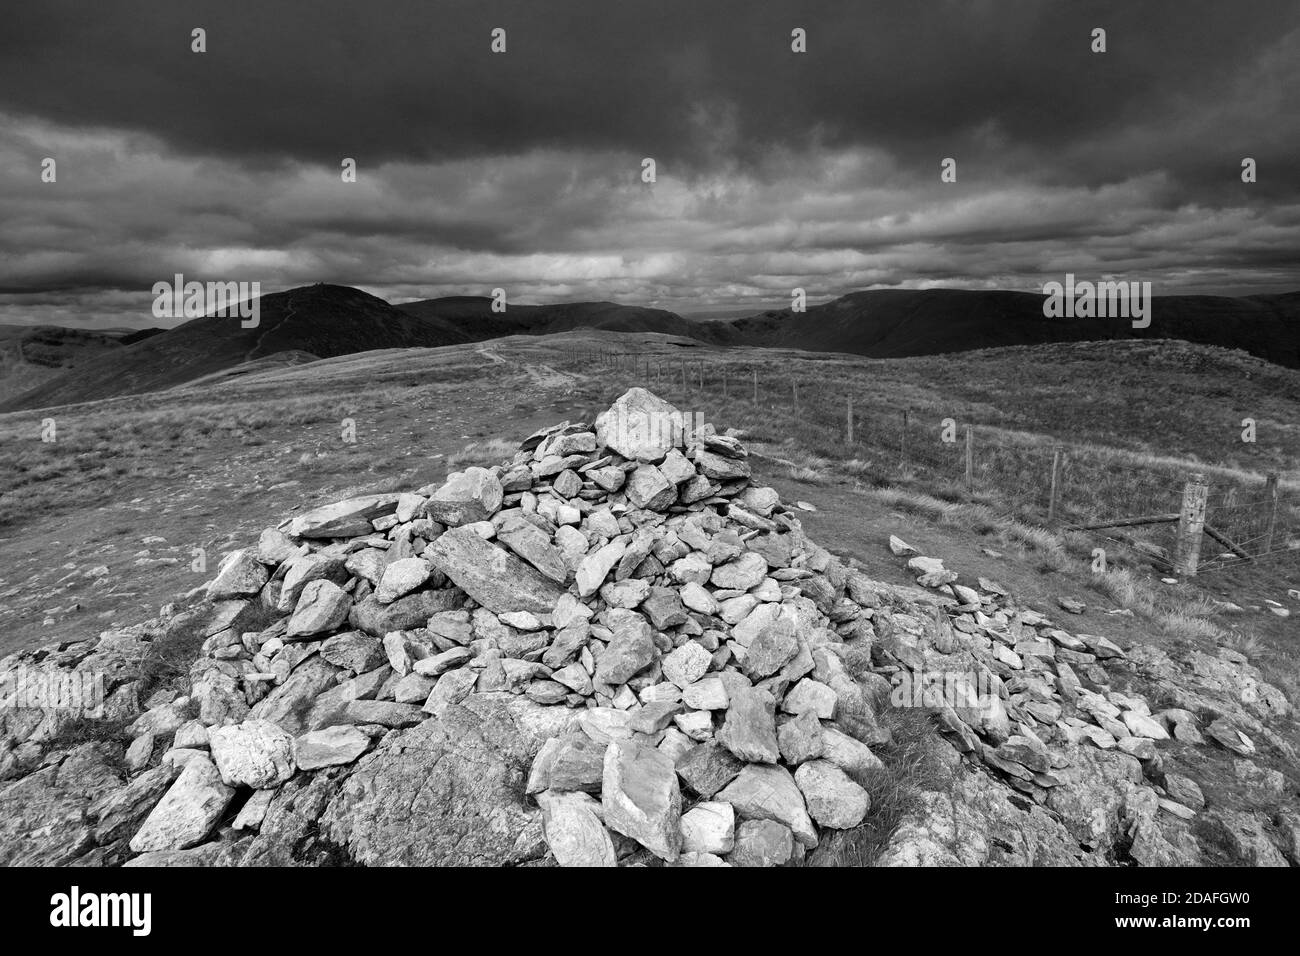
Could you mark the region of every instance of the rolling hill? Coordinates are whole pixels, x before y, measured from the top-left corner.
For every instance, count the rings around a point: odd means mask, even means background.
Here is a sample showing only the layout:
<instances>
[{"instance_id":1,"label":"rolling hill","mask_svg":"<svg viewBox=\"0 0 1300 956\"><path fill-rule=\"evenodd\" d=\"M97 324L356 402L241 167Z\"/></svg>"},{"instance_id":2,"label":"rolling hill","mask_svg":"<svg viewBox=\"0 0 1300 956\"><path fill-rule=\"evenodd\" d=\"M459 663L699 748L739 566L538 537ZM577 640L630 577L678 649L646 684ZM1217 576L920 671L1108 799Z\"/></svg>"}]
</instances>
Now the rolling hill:
<instances>
[{"instance_id":1,"label":"rolling hill","mask_svg":"<svg viewBox=\"0 0 1300 956\"><path fill-rule=\"evenodd\" d=\"M1007 291L885 290L852 293L797 314L785 309L744 317L698 321L661 309L597 302L510 306L506 313L493 313L490 298L461 295L395 305L351 287L320 284L262 296L259 327L244 330L237 319L204 316L167 331L145 330L127 335L52 328L0 330L0 356L7 356L9 374L0 378L0 412L69 404L219 380L284 365L380 349L453 345L516 335L538 336L584 329L623 333L659 333L716 346L752 346L897 358L1062 342L1171 339L1241 350L1278 365L1300 369L1300 293L1243 297L1175 296L1155 298L1150 327L1134 330L1127 319L1050 319L1043 316L1042 295Z\"/></svg>"},{"instance_id":2,"label":"rolling hill","mask_svg":"<svg viewBox=\"0 0 1300 956\"><path fill-rule=\"evenodd\" d=\"M237 318L203 317L116 349L0 403L0 412L76 403L163 389L220 374L237 367L284 352L323 358L376 349L408 347L433 347L466 341L466 337L452 326L433 320L424 320L397 309L381 299L349 287L322 284L261 296L259 326L245 330Z\"/></svg>"},{"instance_id":3,"label":"rolling hill","mask_svg":"<svg viewBox=\"0 0 1300 956\"><path fill-rule=\"evenodd\" d=\"M95 331L46 325L32 326L0 325L0 401L31 390L71 369L81 366L123 348L125 331Z\"/></svg>"},{"instance_id":4,"label":"rolling hill","mask_svg":"<svg viewBox=\"0 0 1300 956\"><path fill-rule=\"evenodd\" d=\"M1300 368L1300 293L1235 298L1219 296L1167 296L1154 298L1149 328L1133 329L1128 319L1050 319L1043 316L1043 297L1035 292L936 290L883 290L852 293L797 314L786 308L728 322L736 340L747 344L850 353L879 358L927 355L994 347L1059 342L1128 339L1175 339L1242 350L1279 365Z\"/></svg>"}]
</instances>

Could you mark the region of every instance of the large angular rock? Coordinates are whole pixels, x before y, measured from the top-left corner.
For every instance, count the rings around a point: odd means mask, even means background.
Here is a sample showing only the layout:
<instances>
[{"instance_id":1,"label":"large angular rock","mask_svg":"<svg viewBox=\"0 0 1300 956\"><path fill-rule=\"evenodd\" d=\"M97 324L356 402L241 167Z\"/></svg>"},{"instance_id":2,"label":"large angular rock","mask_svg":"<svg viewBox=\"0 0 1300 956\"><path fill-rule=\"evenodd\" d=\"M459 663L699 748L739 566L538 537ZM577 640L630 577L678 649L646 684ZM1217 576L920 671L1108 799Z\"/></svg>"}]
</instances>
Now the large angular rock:
<instances>
[{"instance_id":1,"label":"large angular rock","mask_svg":"<svg viewBox=\"0 0 1300 956\"><path fill-rule=\"evenodd\" d=\"M793 834L789 828L773 820L744 820L736 830L733 849L727 860L732 866L747 867L763 867L784 866L791 858L794 851Z\"/></svg>"},{"instance_id":2,"label":"large angular rock","mask_svg":"<svg viewBox=\"0 0 1300 956\"><path fill-rule=\"evenodd\" d=\"M410 630L425 626L429 619L437 613L458 609L464 602L464 593L454 587L449 589L420 591L399 599L387 605L380 604L373 594L352 606L348 619L351 627L381 639L391 632Z\"/></svg>"},{"instance_id":3,"label":"large angular rock","mask_svg":"<svg viewBox=\"0 0 1300 956\"><path fill-rule=\"evenodd\" d=\"M207 586L207 599L214 601L256 595L266 583L269 577L267 569L257 558L255 551L246 549L233 552L221 562L215 579Z\"/></svg>"},{"instance_id":4,"label":"large angular rock","mask_svg":"<svg viewBox=\"0 0 1300 956\"><path fill-rule=\"evenodd\" d=\"M818 840L817 833L806 810L804 798L794 779L784 767L749 763L735 779L717 794L717 799L731 804L742 818L774 820L790 828L799 843L808 848L816 847Z\"/></svg>"},{"instance_id":5,"label":"large angular rock","mask_svg":"<svg viewBox=\"0 0 1300 956\"><path fill-rule=\"evenodd\" d=\"M742 663L742 669L751 679L758 680L776 674L799 653L799 644L795 634L795 627L792 619L782 617L763 628L751 643Z\"/></svg>"},{"instance_id":6,"label":"large angular rock","mask_svg":"<svg viewBox=\"0 0 1300 956\"><path fill-rule=\"evenodd\" d=\"M295 762L299 770L316 770L324 767L349 764L358 759L370 746L371 738L355 726L337 725L306 733L296 738L293 743L293 753Z\"/></svg>"},{"instance_id":7,"label":"large angular rock","mask_svg":"<svg viewBox=\"0 0 1300 956\"><path fill-rule=\"evenodd\" d=\"M683 754L676 762L676 772L692 791L707 801L735 778L745 765L717 742L701 743Z\"/></svg>"},{"instance_id":8,"label":"large angular rock","mask_svg":"<svg viewBox=\"0 0 1300 956\"><path fill-rule=\"evenodd\" d=\"M378 638L358 631L350 631L330 638L323 642L320 649L321 656L330 663L357 673L367 672L383 664L387 659L382 643Z\"/></svg>"},{"instance_id":9,"label":"large angular rock","mask_svg":"<svg viewBox=\"0 0 1300 956\"><path fill-rule=\"evenodd\" d=\"M352 604L351 595L329 580L313 580L305 586L289 621L285 635L286 640L307 637L333 630L347 621Z\"/></svg>"},{"instance_id":10,"label":"large angular rock","mask_svg":"<svg viewBox=\"0 0 1300 956\"><path fill-rule=\"evenodd\" d=\"M819 825L837 829L849 829L861 823L870 807L870 798L866 791L847 776L840 768L826 760L811 760L801 764L795 772L794 779L803 795L808 812Z\"/></svg>"},{"instance_id":11,"label":"large angular rock","mask_svg":"<svg viewBox=\"0 0 1300 956\"><path fill-rule=\"evenodd\" d=\"M293 611L305 586L313 580L329 580L338 585L346 583L348 573L345 561L334 555L312 553L291 557L287 563L277 602L277 610L283 613L289 613Z\"/></svg>"},{"instance_id":12,"label":"large angular rock","mask_svg":"<svg viewBox=\"0 0 1300 956\"><path fill-rule=\"evenodd\" d=\"M474 695L461 704L449 704L438 717L390 734L371 752L360 759L318 817L320 832L364 865L449 866L516 865L544 858L546 851L540 815L522 799L525 771L545 739L563 734L573 718L567 708L547 708L505 693Z\"/></svg>"},{"instance_id":13,"label":"large angular rock","mask_svg":"<svg viewBox=\"0 0 1300 956\"><path fill-rule=\"evenodd\" d=\"M497 539L547 577L561 584L566 582L568 571L563 555L552 543L549 535L536 525L517 515L510 515L504 519L497 531Z\"/></svg>"},{"instance_id":14,"label":"large angular rock","mask_svg":"<svg viewBox=\"0 0 1300 956\"><path fill-rule=\"evenodd\" d=\"M729 853L733 849L735 832L735 814L731 805L723 802L702 802L682 815L680 823L682 835L682 851L721 854Z\"/></svg>"},{"instance_id":15,"label":"large angular rock","mask_svg":"<svg viewBox=\"0 0 1300 956\"><path fill-rule=\"evenodd\" d=\"M388 564L374 593L376 600L381 604L389 604L422 586L429 578L433 572L431 565L419 556L396 560Z\"/></svg>"},{"instance_id":16,"label":"large angular rock","mask_svg":"<svg viewBox=\"0 0 1300 956\"><path fill-rule=\"evenodd\" d=\"M195 846L204 840L222 816L234 795L234 789L224 784L214 763L205 756L201 755L189 760L175 782L150 813L140 829L130 841L130 848L138 853L162 850L177 850Z\"/></svg>"},{"instance_id":17,"label":"large angular rock","mask_svg":"<svg viewBox=\"0 0 1300 956\"><path fill-rule=\"evenodd\" d=\"M440 535L425 552L425 556L451 580L484 607L498 614L511 611L528 611L538 614L549 614L564 591L559 585L514 555L488 542L470 528L453 528Z\"/></svg>"},{"instance_id":18,"label":"large angular rock","mask_svg":"<svg viewBox=\"0 0 1300 956\"><path fill-rule=\"evenodd\" d=\"M293 738L278 725L268 720L255 718L233 726L211 728L208 737L212 756L223 783L230 787L247 786L256 789L272 789L281 785L293 775L295 768L293 753Z\"/></svg>"},{"instance_id":19,"label":"large angular rock","mask_svg":"<svg viewBox=\"0 0 1300 956\"><path fill-rule=\"evenodd\" d=\"M543 830L547 845L561 867L617 867L617 856L609 834L600 818L601 805L587 793L545 791L537 795L537 801L543 812Z\"/></svg>"},{"instance_id":20,"label":"large angular rock","mask_svg":"<svg viewBox=\"0 0 1300 956\"><path fill-rule=\"evenodd\" d=\"M637 740L611 740L605 753L602 789L602 802L606 826L635 840L662 859L670 862L676 859L681 849L680 819L682 799L672 759L662 752Z\"/></svg>"},{"instance_id":21,"label":"large angular rock","mask_svg":"<svg viewBox=\"0 0 1300 956\"><path fill-rule=\"evenodd\" d=\"M318 696L336 687L339 669L314 655L294 670L287 680L250 709L247 715L251 718L264 719L274 722L291 735L301 734L307 729L306 720L314 702Z\"/></svg>"},{"instance_id":22,"label":"large angular rock","mask_svg":"<svg viewBox=\"0 0 1300 956\"><path fill-rule=\"evenodd\" d=\"M737 757L746 761L773 765L781 758L775 724L775 700L766 689L736 685L729 691L729 702L723 726L718 734L718 741Z\"/></svg>"},{"instance_id":23,"label":"large angular rock","mask_svg":"<svg viewBox=\"0 0 1300 956\"><path fill-rule=\"evenodd\" d=\"M608 611L606 616L608 625L613 632L613 638L600 656L594 677L598 683L616 685L624 683L652 662L656 652L650 624L637 612L620 609Z\"/></svg>"},{"instance_id":24,"label":"large angular rock","mask_svg":"<svg viewBox=\"0 0 1300 956\"><path fill-rule=\"evenodd\" d=\"M664 511L676 500L677 492L675 485L657 468L651 464L642 464L628 478L625 489L628 499L635 507L655 511Z\"/></svg>"},{"instance_id":25,"label":"large angular rock","mask_svg":"<svg viewBox=\"0 0 1300 956\"><path fill-rule=\"evenodd\" d=\"M682 416L676 407L643 388L631 388L595 420L597 443L609 448L626 458L646 462L662 460L669 450L682 444Z\"/></svg>"},{"instance_id":26,"label":"large angular rock","mask_svg":"<svg viewBox=\"0 0 1300 956\"><path fill-rule=\"evenodd\" d=\"M626 550L626 542L620 538L609 542L598 550L582 559L576 570L576 586L580 597L587 598L598 591L611 571L619 562Z\"/></svg>"},{"instance_id":27,"label":"large angular rock","mask_svg":"<svg viewBox=\"0 0 1300 956\"><path fill-rule=\"evenodd\" d=\"M768 571L767 560L760 554L749 550L732 561L715 567L712 573L711 580L714 586L718 588L745 591L757 586L762 582Z\"/></svg>"},{"instance_id":28,"label":"large angular rock","mask_svg":"<svg viewBox=\"0 0 1300 956\"><path fill-rule=\"evenodd\" d=\"M400 495L394 494L381 494L350 499L314 509L292 519L289 526L289 535L301 538L336 538L357 537L373 532L372 520L395 513Z\"/></svg>"},{"instance_id":29,"label":"large angular rock","mask_svg":"<svg viewBox=\"0 0 1300 956\"><path fill-rule=\"evenodd\" d=\"M533 794L546 790L560 792L580 790L599 795L601 789L604 771L604 758L608 740L601 742L594 740L585 733L572 733L562 738L556 738L546 742L537 756L530 771L527 792Z\"/></svg>"},{"instance_id":30,"label":"large angular rock","mask_svg":"<svg viewBox=\"0 0 1300 956\"><path fill-rule=\"evenodd\" d=\"M503 491L500 481L492 472L480 467L472 467L460 472L453 473L441 487L437 489L425 503L425 515L450 527L456 527L490 519L501 506Z\"/></svg>"},{"instance_id":31,"label":"large angular rock","mask_svg":"<svg viewBox=\"0 0 1300 956\"><path fill-rule=\"evenodd\" d=\"M664 657L662 666L665 678L684 690L705 676L712 662L712 655L695 641L687 641ZM706 697L712 686L698 688L697 694ZM720 707L726 705L725 689ZM706 707L702 709L718 709Z\"/></svg>"}]
</instances>

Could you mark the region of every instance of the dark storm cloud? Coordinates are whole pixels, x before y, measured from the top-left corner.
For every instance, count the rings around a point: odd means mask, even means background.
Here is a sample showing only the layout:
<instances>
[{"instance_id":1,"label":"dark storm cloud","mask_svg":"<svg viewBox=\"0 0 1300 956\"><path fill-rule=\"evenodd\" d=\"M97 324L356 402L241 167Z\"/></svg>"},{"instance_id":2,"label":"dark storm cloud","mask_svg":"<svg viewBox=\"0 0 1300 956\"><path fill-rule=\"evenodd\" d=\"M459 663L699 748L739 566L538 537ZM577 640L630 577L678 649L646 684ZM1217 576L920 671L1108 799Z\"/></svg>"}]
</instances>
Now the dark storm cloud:
<instances>
[{"instance_id":1,"label":"dark storm cloud","mask_svg":"<svg viewBox=\"0 0 1300 956\"><path fill-rule=\"evenodd\" d=\"M1144 170L1208 109L1248 114L1261 92L1248 79L1274 42L1300 26L1300 5L1284 0L1238 4L1176 0L1053 3L1036 0L899 0L883 3L726 0L627 3L536 0L474 2L289 0L268 4L141 0L93 5L80 1L25 4L0 42L0 106L73 125L88 123L151 132L180 150L270 161L284 157L309 162L358 153L370 163L520 152L536 146L627 150L706 167L727 159L745 159L774 142L801 147L816 137L830 146L869 143L912 162L983 145L980 154L1005 155L1007 146L1030 148L1023 165L1041 164L1043 151L1085 145L1130 126L1141 132L1128 156L1108 153L1090 168L1073 168L1070 177L1089 183ZM1195 178L1217 178L1219 144L1232 164L1244 144L1211 142L1180 166ZM795 25L808 29L809 55L791 56L788 36ZM1105 26L1110 47L1104 57L1089 52L1089 30ZM509 32L506 56L489 53L489 31L499 25ZM189 30L206 28L210 52L197 57L189 52ZM1294 146L1260 123L1261 148ZM1280 154L1273 178L1297 175L1284 168Z\"/></svg>"},{"instance_id":2,"label":"dark storm cloud","mask_svg":"<svg viewBox=\"0 0 1300 956\"><path fill-rule=\"evenodd\" d=\"M55 1L17 7L0 39L0 201L6 210L0 254L0 322L71 314L138 310L139 290L174 271L261 281L270 289L316 280L350 282L396 298L479 291L505 282L531 298L627 298L688 310L704 302L766 305L799 283L823 297L878 283L1035 287L1046 271L1138 272L1184 289L1300 285L1300 128L1293 100L1300 83L1300 7L1293 0L1056 2L1045 0L896 0L892 2L457 0L218 2L127 0L106 4ZM59 156L59 185L41 185L33 173L43 156ZM659 162L659 183L648 189L637 181L641 156ZM339 159L357 158L360 181L340 189ZM939 159L958 159L959 183L939 183ZM1240 183L1242 156L1259 161L1260 182ZM790 54L790 30L808 30L808 54ZM508 30L508 53L488 51L493 27ZM206 28L208 53L190 53L190 30ZM1106 28L1108 53L1090 53L1090 30Z\"/></svg>"}]
</instances>

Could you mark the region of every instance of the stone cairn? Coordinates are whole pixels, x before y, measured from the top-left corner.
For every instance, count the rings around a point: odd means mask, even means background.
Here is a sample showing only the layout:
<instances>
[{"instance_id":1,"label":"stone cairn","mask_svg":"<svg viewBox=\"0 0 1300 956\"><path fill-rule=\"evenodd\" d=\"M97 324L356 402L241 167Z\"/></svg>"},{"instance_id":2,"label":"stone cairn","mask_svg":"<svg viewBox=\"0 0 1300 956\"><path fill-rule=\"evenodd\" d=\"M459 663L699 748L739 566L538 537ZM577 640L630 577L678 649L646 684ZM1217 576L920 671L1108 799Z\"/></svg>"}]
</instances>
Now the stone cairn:
<instances>
[{"instance_id":1,"label":"stone cairn","mask_svg":"<svg viewBox=\"0 0 1300 956\"><path fill-rule=\"evenodd\" d=\"M1040 613L1016 608L1002 587L981 577L978 590L957 583L957 575L892 538L921 587L900 587L873 580L811 542L773 488L753 486L746 448L708 425L683 430L679 411L644 389L632 388L592 425L563 423L530 435L507 465L458 471L437 487L346 500L297 515L225 559L208 587L202 656L192 667L190 692L155 694L132 724L126 760L138 777L96 810L99 836L125 837L141 863L210 841L237 793L248 795L232 827L256 832L278 790L292 779L354 764L384 740L478 699L502 698L551 716L527 767L525 792L539 810L546 847L561 866L661 861L677 865L777 865L800 859L832 830L856 827L871 809L864 781L881 763L871 749L890 740L877 710L902 681L922 682L926 673L968 675L916 692L955 749L1042 805L1080 745L1124 752L1159 777L1158 740L1201 738L1193 712L1174 708L1153 714L1145 699L1109 691L1105 665L1126 653L1104 637L1068 634ZM111 658L112 633L46 658L45 665L82 667ZM1240 723L1224 719L1207 731L1241 756L1255 749ZM10 769L42 734L40 717L21 730L8 726ZM1150 801L1181 819L1193 815L1196 801L1161 788ZM1272 713L1286 708L1280 694L1260 682L1251 692ZM1 671L35 659L18 654L0 663ZM130 706L114 694L109 709Z\"/></svg>"}]
</instances>

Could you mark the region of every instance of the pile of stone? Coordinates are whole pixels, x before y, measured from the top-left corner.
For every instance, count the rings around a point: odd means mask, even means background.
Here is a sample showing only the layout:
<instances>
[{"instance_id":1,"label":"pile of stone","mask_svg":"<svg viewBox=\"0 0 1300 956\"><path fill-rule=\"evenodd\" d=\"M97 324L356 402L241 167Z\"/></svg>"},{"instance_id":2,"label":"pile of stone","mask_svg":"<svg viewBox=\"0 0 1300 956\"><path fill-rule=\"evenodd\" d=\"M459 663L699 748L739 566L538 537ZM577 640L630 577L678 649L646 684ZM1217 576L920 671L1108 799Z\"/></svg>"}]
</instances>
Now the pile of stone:
<instances>
[{"instance_id":1,"label":"pile of stone","mask_svg":"<svg viewBox=\"0 0 1300 956\"><path fill-rule=\"evenodd\" d=\"M185 692L159 691L130 723L129 780L82 792L53 764L42 769L81 841L68 859L136 857L139 862L281 862L270 842L298 840L320 822L364 862L430 862L407 852L415 806L448 823L437 860L516 862L537 859L530 839L562 865L777 865L799 860L831 831L856 828L871 810L867 784L881 763L871 748L890 740L876 716L884 702L929 708L955 747L1009 785L1047 806L1083 747L1119 751L1139 762L1160 789L1144 788L1171 815L1191 813L1187 786L1165 786L1155 741L1209 736L1242 756L1254 751L1246 716L1198 727L1198 702L1153 712L1144 698L1111 690L1106 668L1126 653L1104 637L1069 634L1038 613L1018 607L995 581L967 588L942 563L892 539L920 586L885 585L812 543L773 489L754 485L743 444L706 426L691 431L677 409L643 389L631 389L593 423L566 423L532 434L506 465L458 471L438 486L343 501L297 515L223 561L200 609L169 625L199 627L206 638ZM33 772L52 714L4 727L10 742L0 773ZM114 642L140 641L139 634L64 647L39 661L52 668L119 668ZM1257 680L1242 698L1275 715L1287 706L1277 691ZM133 714L132 684L112 687L107 712ZM537 809L521 811L508 796L517 785ZM37 659L20 655L0 663L0 672ZM452 798L490 805L443 807Z\"/></svg>"}]
</instances>

